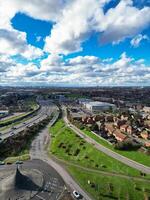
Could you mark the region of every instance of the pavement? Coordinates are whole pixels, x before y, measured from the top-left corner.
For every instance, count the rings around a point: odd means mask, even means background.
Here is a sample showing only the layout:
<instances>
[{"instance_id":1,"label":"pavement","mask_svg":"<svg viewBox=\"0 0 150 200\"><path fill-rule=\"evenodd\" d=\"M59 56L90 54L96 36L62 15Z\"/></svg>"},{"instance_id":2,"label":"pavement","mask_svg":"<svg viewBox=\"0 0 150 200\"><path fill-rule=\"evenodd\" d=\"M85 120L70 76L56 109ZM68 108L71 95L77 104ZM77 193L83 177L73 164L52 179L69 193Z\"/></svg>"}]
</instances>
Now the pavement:
<instances>
[{"instance_id":1,"label":"pavement","mask_svg":"<svg viewBox=\"0 0 150 200\"><path fill-rule=\"evenodd\" d=\"M8 189L10 190L4 191L7 193L4 195L10 198L1 198L1 200L17 200L15 199L22 200L26 200L31 199L30 196L33 196L32 199L35 200L47 200L51 199L53 200L57 200L61 197L64 192L65 188L65 184L63 180L59 174L49 165L41 160L37 159L35 159L30 161L24 162L24 163L21 167L20 165L21 171L28 171L35 170L41 173L43 177L44 182L43 183L42 190L38 192L34 195L34 191L31 188L27 190L22 192L18 192L17 196L14 196L14 190ZM0 166L0 184L3 184L3 180L10 175L8 172L13 173L14 173L16 169L16 165L14 164L12 165ZM28 195L28 199L27 197Z\"/></svg>"},{"instance_id":2,"label":"pavement","mask_svg":"<svg viewBox=\"0 0 150 200\"><path fill-rule=\"evenodd\" d=\"M111 157L125 164L126 165L127 165L140 171L147 174L150 174L150 167L144 165L132 160L117 153L107 148L100 144L90 137L84 134L82 131L72 124L70 122L67 118L66 113L66 111L64 107L63 108L63 118L65 122L69 127L70 128L78 135L83 138L84 138L85 141L93 145L95 148Z\"/></svg>"}]
</instances>

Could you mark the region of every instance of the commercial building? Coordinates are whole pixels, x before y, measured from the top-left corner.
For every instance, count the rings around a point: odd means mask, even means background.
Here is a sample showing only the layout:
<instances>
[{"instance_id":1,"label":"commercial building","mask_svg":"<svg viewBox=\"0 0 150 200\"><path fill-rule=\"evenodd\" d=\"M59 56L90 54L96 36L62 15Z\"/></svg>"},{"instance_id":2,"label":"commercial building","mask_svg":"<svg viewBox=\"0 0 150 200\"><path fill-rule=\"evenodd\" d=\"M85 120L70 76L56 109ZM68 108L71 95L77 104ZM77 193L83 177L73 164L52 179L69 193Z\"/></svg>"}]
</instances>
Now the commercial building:
<instances>
[{"instance_id":1,"label":"commercial building","mask_svg":"<svg viewBox=\"0 0 150 200\"><path fill-rule=\"evenodd\" d=\"M111 109L116 109L116 106L113 104L108 103L104 102L95 101L92 101L88 102L84 104L86 109L87 109L92 112L103 111Z\"/></svg>"}]
</instances>

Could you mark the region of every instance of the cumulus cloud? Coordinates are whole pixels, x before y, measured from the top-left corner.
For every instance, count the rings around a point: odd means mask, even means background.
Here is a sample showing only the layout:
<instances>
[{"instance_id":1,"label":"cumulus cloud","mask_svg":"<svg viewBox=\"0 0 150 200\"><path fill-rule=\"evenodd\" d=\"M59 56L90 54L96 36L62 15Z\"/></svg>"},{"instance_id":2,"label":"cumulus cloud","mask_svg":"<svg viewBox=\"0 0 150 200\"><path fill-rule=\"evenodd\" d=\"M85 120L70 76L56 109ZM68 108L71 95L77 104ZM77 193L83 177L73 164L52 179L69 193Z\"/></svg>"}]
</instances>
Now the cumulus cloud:
<instances>
[{"instance_id":1,"label":"cumulus cloud","mask_svg":"<svg viewBox=\"0 0 150 200\"><path fill-rule=\"evenodd\" d=\"M21 81L25 84L26 82L35 83L41 83L50 85L54 83L56 84L77 85L81 86L86 85L92 86L99 85L103 86L108 85L136 85L140 84L145 85L150 85L150 68L144 64L144 59L136 60L132 57L128 57L124 51L118 60L112 62L112 60L106 62L103 60L93 56L80 56L73 58L71 58L65 61L60 57L56 55L51 55L47 58L42 60L40 68L32 63L26 65L18 64L6 59L7 60L3 59L3 65L8 66L6 71L3 71L0 75L2 82L6 82L10 81L15 83Z\"/></svg>"},{"instance_id":2,"label":"cumulus cloud","mask_svg":"<svg viewBox=\"0 0 150 200\"><path fill-rule=\"evenodd\" d=\"M99 9L99 5L97 0L77 0L75 1L71 1L71 3L64 8L62 16L60 20L54 26L49 37L46 38L46 41L45 50L54 53L58 53L67 54L73 52L80 51L83 49L80 45L88 36L90 33L92 29L92 24L94 24L94 17L95 13L99 13L97 14L100 15Z\"/></svg>"},{"instance_id":3,"label":"cumulus cloud","mask_svg":"<svg viewBox=\"0 0 150 200\"><path fill-rule=\"evenodd\" d=\"M26 14L34 18L54 22L50 35L46 38L44 50L50 53L67 54L74 52L82 51L82 43L87 39L88 39L93 32L98 32L100 35L100 42L103 44L111 42L113 43L117 43L123 40L128 37L132 37L138 34L143 30L149 26L150 20L150 8L145 6L141 9L134 6L132 0L121 0L116 7L108 9L108 10L105 14L103 8L110 0L44 0L32 0L34 1L26 0L6 0L0 2L0 18L4 20L0 20L0 28L3 29L12 30L11 22L9 21L14 17L16 13L21 12Z\"/></svg>"},{"instance_id":4,"label":"cumulus cloud","mask_svg":"<svg viewBox=\"0 0 150 200\"><path fill-rule=\"evenodd\" d=\"M131 37L139 33L146 28L147 28L150 22L150 8L146 7L139 9L133 6L132 0L121 0L119 4L114 8L109 9L104 15L103 6L109 1L87 0L75 0L68 6L64 8L62 17L55 25L52 30L50 36L46 38L45 50L50 52L66 54L82 50L81 43L87 39L90 34L94 31L100 32L100 42L103 44L111 42L114 43L118 43L126 38Z\"/></svg>"},{"instance_id":5,"label":"cumulus cloud","mask_svg":"<svg viewBox=\"0 0 150 200\"><path fill-rule=\"evenodd\" d=\"M108 43L110 42L117 43L125 39L125 38L132 37L137 34L139 33L146 28L147 28L150 22L150 9L149 7L145 7L141 9L139 9L133 6L133 4L132 0L123 0L114 8L109 9L104 18L103 23L99 25L99 30L103 31L100 39L101 43Z\"/></svg>"},{"instance_id":6,"label":"cumulus cloud","mask_svg":"<svg viewBox=\"0 0 150 200\"><path fill-rule=\"evenodd\" d=\"M118 5L109 9L104 14L104 6L112 0L32 0L6 0L0 2L0 18L4 20L0 20L0 41L1 45L0 52L1 57L0 62L0 76L1 82L5 82L10 81L15 82L19 81L26 82L26 81L35 82L59 83L71 83L83 85L91 85L130 84L128 83L134 84L141 83L146 85L150 84L150 73L149 66L145 66L143 59L135 60L129 57L124 52L116 62L111 58L101 59L95 56L80 56L64 60L60 54L65 55L75 52L82 51L82 43L88 39L95 32L99 35L101 44L112 43L118 43L126 38L133 38L130 43L136 48L144 38L146 41L148 36L139 34L147 28L150 22L150 8L148 7L138 8L134 6L132 0L123 0L119 1ZM19 12L24 13L34 18L54 22L50 35L46 38L44 50L49 54L47 58L41 61L40 67L37 67L32 61L35 58L42 57L43 51L27 43L26 38L26 33L14 30L11 24L11 19ZM10 57L16 55L20 55L30 60L30 63L25 65L14 62Z\"/></svg>"},{"instance_id":7,"label":"cumulus cloud","mask_svg":"<svg viewBox=\"0 0 150 200\"><path fill-rule=\"evenodd\" d=\"M26 38L26 33L17 31L16 30L12 30L0 29L0 45L1 43L0 53L5 54L7 54L11 56L19 54L20 55L28 59L34 59L39 57L42 56L43 53L41 49L35 47L28 44L27 45Z\"/></svg>"},{"instance_id":8,"label":"cumulus cloud","mask_svg":"<svg viewBox=\"0 0 150 200\"><path fill-rule=\"evenodd\" d=\"M135 48L139 47L139 46L143 40L149 40L149 37L146 35L144 35L140 34L136 36L131 40L130 44L131 42L131 46L135 47Z\"/></svg>"}]
</instances>

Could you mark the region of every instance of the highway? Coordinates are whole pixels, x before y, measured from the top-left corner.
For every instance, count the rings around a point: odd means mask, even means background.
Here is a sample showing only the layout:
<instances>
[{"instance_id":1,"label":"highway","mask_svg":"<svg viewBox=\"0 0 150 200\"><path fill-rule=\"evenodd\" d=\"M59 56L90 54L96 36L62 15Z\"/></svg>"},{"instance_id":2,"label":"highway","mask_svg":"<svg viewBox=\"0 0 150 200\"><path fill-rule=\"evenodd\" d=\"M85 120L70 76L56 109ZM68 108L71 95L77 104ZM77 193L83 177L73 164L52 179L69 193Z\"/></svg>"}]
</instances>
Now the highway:
<instances>
[{"instance_id":1,"label":"highway","mask_svg":"<svg viewBox=\"0 0 150 200\"><path fill-rule=\"evenodd\" d=\"M58 111L55 111L56 115L53 118L48 126L41 132L39 134L34 140L32 143L30 153L31 159L40 159L48 164L56 170L63 179L68 187L70 188L70 191L76 190L77 191L83 195L83 199L86 200L91 200L91 198L74 180L64 168L59 164L55 161L50 158L47 154L46 149L45 151L45 147L50 141L50 136L48 132L48 128L54 123L58 116Z\"/></svg>"},{"instance_id":2,"label":"highway","mask_svg":"<svg viewBox=\"0 0 150 200\"><path fill-rule=\"evenodd\" d=\"M150 174L150 167L143 165L126 157L123 156L107 148L100 144L90 137L84 134L82 131L72 124L70 122L67 118L66 112L66 108L64 106L63 108L63 118L65 122L76 134L85 139L85 141L86 141L91 144L95 146L94 147L100 151L101 151L111 157L125 164L126 165L127 165L140 171L147 174Z\"/></svg>"},{"instance_id":3,"label":"highway","mask_svg":"<svg viewBox=\"0 0 150 200\"><path fill-rule=\"evenodd\" d=\"M46 116L50 116L54 109L54 105L50 106L49 105L50 102L46 101L41 101L39 102L41 106L41 107L39 111L38 111L36 116L30 117L32 118L25 120L27 121L22 122L15 126L15 129L10 128L0 132L2 133L0 137L4 140L5 139L12 136L17 134L24 130L27 127L29 127L36 123L38 123L44 119L48 117Z\"/></svg>"}]
</instances>

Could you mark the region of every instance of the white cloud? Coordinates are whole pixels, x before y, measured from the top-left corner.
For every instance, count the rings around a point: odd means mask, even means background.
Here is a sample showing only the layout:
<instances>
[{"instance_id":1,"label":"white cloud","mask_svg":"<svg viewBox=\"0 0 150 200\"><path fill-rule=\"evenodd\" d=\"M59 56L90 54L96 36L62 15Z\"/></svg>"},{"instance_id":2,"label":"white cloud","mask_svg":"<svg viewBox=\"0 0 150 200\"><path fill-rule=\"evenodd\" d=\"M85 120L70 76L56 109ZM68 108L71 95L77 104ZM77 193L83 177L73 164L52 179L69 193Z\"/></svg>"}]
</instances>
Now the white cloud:
<instances>
[{"instance_id":1,"label":"white cloud","mask_svg":"<svg viewBox=\"0 0 150 200\"><path fill-rule=\"evenodd\" d=\"M27 44L26 39L26 33L17 31L16 30L12 30L0 29L0 42L1 46L0 51L1 54L5 54L11 56L16 55L20 55L30 60L33 59L37 58L41 56L42 56L43 52L42 50L33 46Z\"/></svg>"},{"instance_id":2,"label":"white cloud","mask_svg":"<svg viewBox=\"0 0 150 200\"><path fill-rule=\"evenodd\" d=\"M132 37L138 34L143 30L149 26L150 20L150 7L145 7L141 9L134 7L132 0L121 0L115 8L111 8L104 14L103 8L110 0L44 0L21 0L6 0L0 2L0 18L4 20L0 20L0 28L12 31L12 28L10 20L14 17L17 12L21 12L26 14L34 18L54 22L55 24L52 29L50 35L46 38L46 42L44 50L48 51L49 53L68 54L73 52L82 51L82 44L94 31L99 32L100 36L100 42L103 43L117 43L123 40L128 37Z\"/></svg>"},{"instance_id":3,"label":"white cloud","mask_svg":"<svg viewBox=\"0 0 150 200\"><path fill-rule=\"evenodd\" d=\"M133 2L130 0L121 0L119 4L114 8L109 9L105 15L103 11L103 7L108 1L88 0L76 0L64 8L62 17L60 19L53 28L50 36L46 38L45 50L50 52L57 53L67 54L78 51L81 51L82 49L81 43L87 39L90 34L94 31L101 33L100 40L101 43L107 43L111 42L114 43L118 43L126 38L131 37L139 33L146 28L147 28L150 22L150 7L144 7L143 9L139 9L133 6Z\"/></svg>"},{"instance_id":4,"label":"white cloud","mask_svg":"<svg viewBox=\"0 0 150 200\"><path fill-rule=\"evenodd\" d=\"M63 14L60 20L54 26L49 37L46 38L46 41L45 50L54 53L58 53L67 54L72 52L81 51L82 49L80 45L82 41L84 41L87 37L91 30L91 19L93 18L93 14L98 11L97 10L98 6L98 2L95 0L75 0L77 1L73 1L63 10Z\"/></svg>"},{"instance_id":5,"label":"white cloud","mask_svg":"<svg viewBox=\"0 0 150 200\"><path fill-rule=\"evenodd\" d=\"M144 40L149 40L149 37L146 35L145 35L140 34L136 36L130 41L132 42L130 42L132 46L136 48L139 47L140 43Z\"/></svg>"},{"instance_id":6,"label":"white cloud","mask_svg":"<svg viewBox=\"0 0 150 200\"><path fill-rule=\"evenodd\" d=\"M92 56L82 56L63 61L62 57L58 57L57 55L51 55L45 59L41 63L41 67L39 68L35 65L31 63L26 65L18 64L4 58L3 61L3 66L7 66L7 71L3 71L0 74L1 82L7 82L11 81L12 83L21 82L25 84L26 82L36 84L40 83L47 84L53 84L80 85L86 85L90 86L99 85L103 86L104 85L150 85L150 68L144 64L144 59L136 60L127 56L126 53L123 53L118 60L114 61L106 62L96 57Z\"/></svg>"},{"instance_id":7,"label":"white cloud","mask_svg":"<svg viewBox=\"0 0 150 200\"><path fill-rule=\"evenodd\" d=\"M132 0L123 0L114 8L109 9L107 13L106 13L102 23L100 23L98 29L101 31L103 31L102 35L100 39L101 43L108 43L110 42L117 43L125 39L125 38L132 37L137 34L139 33L146 28L147 28L150 22L150 8L148 7L144 7L143 9L139 9L135 7L133 7L133 3Z\"/></svg>"}]
</instances>

